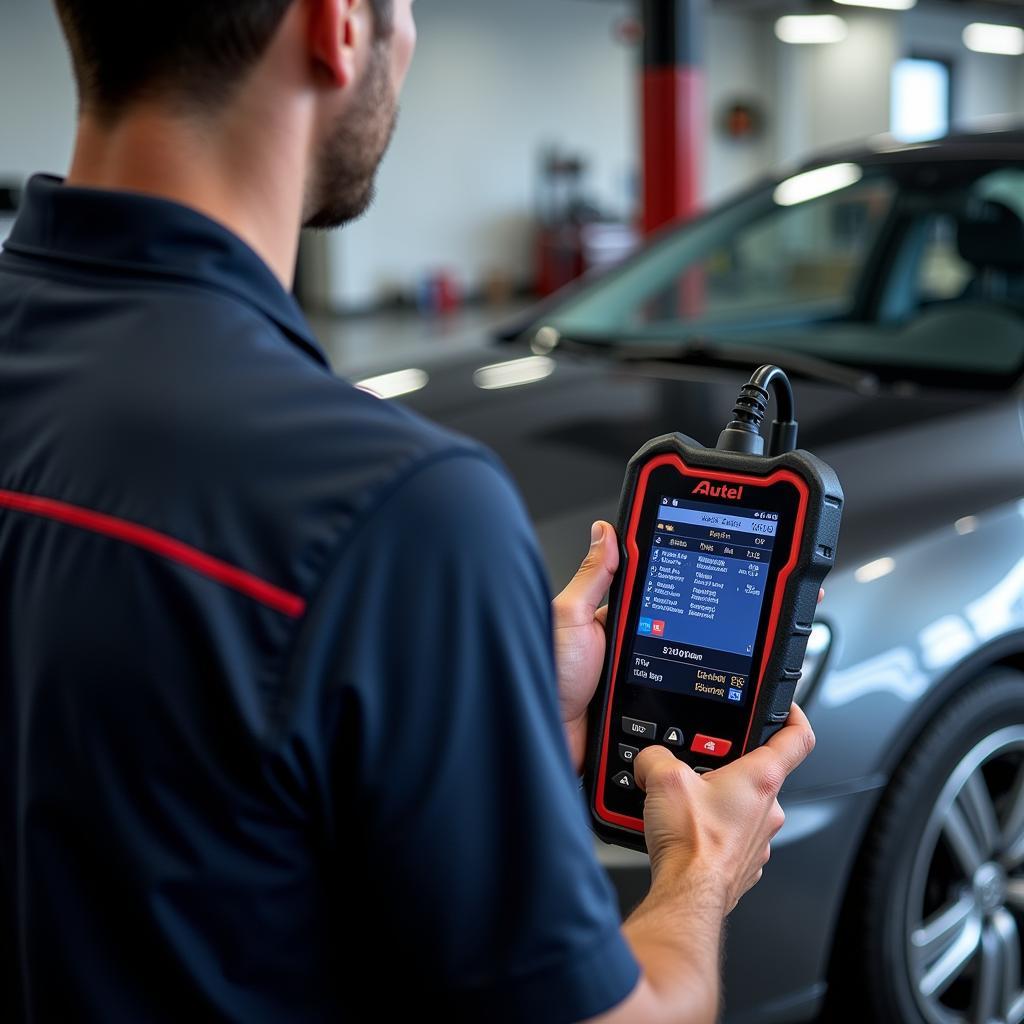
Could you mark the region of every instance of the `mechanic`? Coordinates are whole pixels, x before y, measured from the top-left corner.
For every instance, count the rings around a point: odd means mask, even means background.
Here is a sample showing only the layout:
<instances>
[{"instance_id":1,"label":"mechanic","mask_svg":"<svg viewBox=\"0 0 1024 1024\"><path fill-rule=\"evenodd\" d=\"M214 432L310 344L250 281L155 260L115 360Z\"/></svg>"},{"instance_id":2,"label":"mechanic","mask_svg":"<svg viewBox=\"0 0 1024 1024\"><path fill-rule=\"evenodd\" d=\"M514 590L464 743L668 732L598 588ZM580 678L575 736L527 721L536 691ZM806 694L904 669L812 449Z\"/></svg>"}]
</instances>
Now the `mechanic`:
<instances>
[{"instance_id":1,"label":"mechanic","mask_svg":"<svg viewBox=\"0 0 1024 1024\"><path fill-rule=\"evenodd\" d=\"M638 758L653 876L651 894L621 925L611 884L596 860L577 782L605 641L602 602L618 560L613 527L598 522L580 572L552 605L537 543L509 474L487 450L336 379L290 293L301 226L334 227L366 209L416 41L410 0L56 0L81 94L78 136L68 178L34 177L0 265L0 643L2 653L0 891L2 1019L38 1022L301 1022L442 1013L446 1020L712 1022L718 1011L722 921L760 874L783 818L777 791L814 743L800 710L767 747L702 778L660 747Z\"/></svg>"}]
</instances>

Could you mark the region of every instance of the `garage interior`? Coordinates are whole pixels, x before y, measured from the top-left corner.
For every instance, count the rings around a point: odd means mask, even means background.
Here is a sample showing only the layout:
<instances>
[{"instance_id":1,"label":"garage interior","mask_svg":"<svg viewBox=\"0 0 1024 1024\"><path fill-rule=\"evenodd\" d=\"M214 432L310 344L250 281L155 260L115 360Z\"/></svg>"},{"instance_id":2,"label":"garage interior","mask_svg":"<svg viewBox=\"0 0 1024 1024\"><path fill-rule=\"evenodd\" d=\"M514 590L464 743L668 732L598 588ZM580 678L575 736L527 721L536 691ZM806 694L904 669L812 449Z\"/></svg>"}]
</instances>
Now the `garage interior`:
<instances>
[{"instance_id":1,"label":"garage interior","mask_svg":"<svg viewBox=\"0 0 1024 1024\"><path fill-rule=\"evenodd\" d=\"M758 363L777 363L791 375L799 404L802 442L837 470L848 500L837 556L810 638L797 693L817 732L817 751L786 787L786 820L763 880L730 918L725 962L725 1024L857 1021L884 1024L1021 1024L1024 1020L1024 161L1024 1L1001 0L418 0L418 47L371 210L338 232L304 232L294 290L337 374L385 400L401 403L493 448L521 487L556 593L578 568L593 519L615 521L626 462L647 439L676 431L713 446L739 387ZM30 175L66 173L76 124L74 81L52 7L37 0L5 0L0 19L0 240L11 230ZM627 915L651 885L647 855L594 840Z\"/></svg>"}]
</instances>

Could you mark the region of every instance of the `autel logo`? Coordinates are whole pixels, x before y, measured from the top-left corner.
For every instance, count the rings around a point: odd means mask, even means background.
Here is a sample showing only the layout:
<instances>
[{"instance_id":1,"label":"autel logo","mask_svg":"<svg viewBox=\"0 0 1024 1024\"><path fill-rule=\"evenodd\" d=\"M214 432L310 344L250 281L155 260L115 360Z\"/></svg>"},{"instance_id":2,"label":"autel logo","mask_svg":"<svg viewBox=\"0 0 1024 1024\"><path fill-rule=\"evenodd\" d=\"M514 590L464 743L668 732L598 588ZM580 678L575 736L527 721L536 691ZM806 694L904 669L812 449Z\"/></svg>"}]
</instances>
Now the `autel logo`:
<instances>
[{"instance_id":1,"label":"autel logo","mask_svg":"<svg viewBox=\"0 0 1024 1024\"><path fill-rule=\"evenodd\" d=\"M736 500L741 499L743 492L743 486L735 487L730 487L724 484L712 485L709 481L705 480L700 482L692 492L695 495L699 495Z\"/></svg>"}]
</instances>

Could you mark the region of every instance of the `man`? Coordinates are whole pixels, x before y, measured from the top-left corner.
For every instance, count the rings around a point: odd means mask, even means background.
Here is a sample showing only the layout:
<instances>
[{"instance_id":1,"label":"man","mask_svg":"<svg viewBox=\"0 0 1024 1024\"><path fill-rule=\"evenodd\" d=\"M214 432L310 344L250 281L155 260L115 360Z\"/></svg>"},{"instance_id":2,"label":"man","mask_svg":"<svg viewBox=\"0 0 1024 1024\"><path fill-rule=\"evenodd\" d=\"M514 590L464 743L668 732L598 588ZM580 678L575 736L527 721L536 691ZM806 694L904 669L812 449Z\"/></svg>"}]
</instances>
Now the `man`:
<instances>
[{"instance_id":1,"label":"man","mask_svg":"<svg viewBox=\"0 0 1024 1024\"><path fill-rule=\"evenodd\" d=\"M717 1013L722 920L759 876L783 816L775 798L784 779L814 742L801 712L766 748L702 778L659 747L638 758L654 882L645 903L620 927L609 882L595 861L576 780L605 641L600 602L617 564L614 530L598 523L579 574L551 608L537 546L515 487L490 453L335 379L289 293L300 226L341 224L365 210L416 39L410 0L56 0L80 87L80 128L68 179L34 178L0 266L0 766L7 781L0 806L0 913L6 942L3 1020L300 1022L434 1014L448 1020L712 1022Z\"/></svg>"}]
</instances>

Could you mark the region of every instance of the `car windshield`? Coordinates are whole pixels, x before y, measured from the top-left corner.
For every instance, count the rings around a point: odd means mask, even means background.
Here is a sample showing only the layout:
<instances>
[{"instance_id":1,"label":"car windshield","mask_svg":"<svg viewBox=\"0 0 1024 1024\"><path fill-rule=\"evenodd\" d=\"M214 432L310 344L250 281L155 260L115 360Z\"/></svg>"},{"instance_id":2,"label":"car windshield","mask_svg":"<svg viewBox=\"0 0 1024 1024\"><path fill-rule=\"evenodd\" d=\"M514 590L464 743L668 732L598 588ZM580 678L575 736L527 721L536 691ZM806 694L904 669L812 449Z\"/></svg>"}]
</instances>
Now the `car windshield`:
<instances>
[{"instance_id":1,"label":"car windshield","mask_svg":"<svg viewBox=\"0 0 1024 1024\"><path fill-rule=\"evenodd\" d=\"M542 323L575 340L674 349L696 339L788 350L850 365L905 371L933 371L1017 377L1024 362L1024 163L926 163L923 153L921 163L863 167L853 163L834 164L758 189L665 237L604 278L583 288L545 317Z\"/></svg>"}]
</instances>

